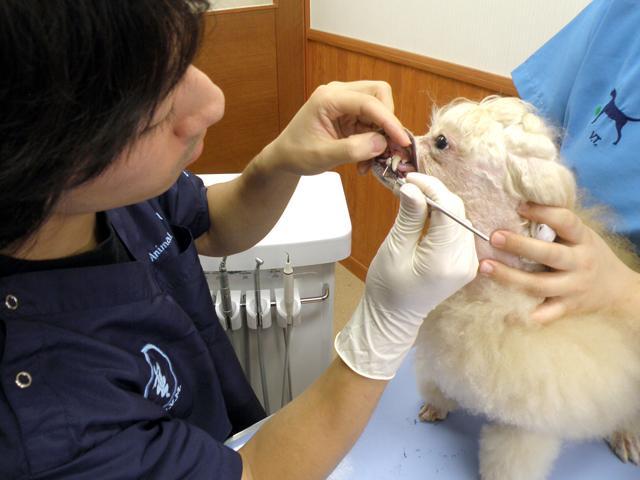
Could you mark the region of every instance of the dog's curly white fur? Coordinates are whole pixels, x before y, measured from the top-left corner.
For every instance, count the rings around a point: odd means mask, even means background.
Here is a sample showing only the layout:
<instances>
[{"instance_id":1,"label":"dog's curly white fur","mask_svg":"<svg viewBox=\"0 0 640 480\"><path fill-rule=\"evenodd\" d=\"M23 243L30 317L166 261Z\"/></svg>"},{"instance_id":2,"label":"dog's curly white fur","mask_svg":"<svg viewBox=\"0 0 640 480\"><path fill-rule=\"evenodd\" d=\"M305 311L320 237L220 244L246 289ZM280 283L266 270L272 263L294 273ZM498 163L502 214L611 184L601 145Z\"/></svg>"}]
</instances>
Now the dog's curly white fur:
<instances>
[{"instance_id":1,"label":"dog's curly white fur","mask_svg":"<svg viewBox=\"0 0 640 480\"><path fill-rule=\"evenodd\" d=\"M483 429L480 444L480 474L483 479L546 479L563 439L615 438L614 431L632 428L631 439L640 432L640 407L640 322L634 318L623 318L615 312L569 316L543 327L529 321L529 312L543 300L500 285L483 277L479 277L431 313L424 323L417 341L416 371L420 389L425 401L426 420L442 419L457 406L469 411L486 415L493 423ZM518 215L517 206L526 201L578 210L574 176L560 161L556 142L557 134L535 112L532 106L516 98L489 97L481 102L458 100L434 112L430 132L417 139L419 170L437 177L464 200L468 218L481 230L489 232L500 228L531 236L537 228ZM510 265L532 271L542 270L543 266L493 250L485 241L477 240L479 258L496 258ZM579 214L593 229L608 237L618 255L637 267L638 260L622 241L606 233L606 229L590 219L591 213L581 210Z\"/></svg>"}]
</instances>

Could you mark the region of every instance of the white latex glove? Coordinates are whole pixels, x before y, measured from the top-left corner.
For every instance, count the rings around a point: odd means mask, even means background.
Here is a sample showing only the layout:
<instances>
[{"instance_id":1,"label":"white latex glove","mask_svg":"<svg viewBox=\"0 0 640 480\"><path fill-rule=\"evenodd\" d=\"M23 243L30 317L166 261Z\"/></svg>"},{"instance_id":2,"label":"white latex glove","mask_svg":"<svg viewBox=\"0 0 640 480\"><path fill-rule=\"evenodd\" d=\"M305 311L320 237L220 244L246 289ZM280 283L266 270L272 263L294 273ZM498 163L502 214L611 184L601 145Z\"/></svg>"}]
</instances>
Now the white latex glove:
<instances>
[{"instance_id":1,"label":"white latex glove","mask_svg":"<svg viewBox=\"0 0 640 480\"><path fill-rule=\"evenodd\" d=\"M476 277L478 262L473 234L438 211L433 211L427 235L420 239L427 215L427 205L421 190L445 208L465 219L465 212L462 200L450 191L436 178L412 172L400 190L400 209L393 227L372 261L367 275L364 294L353 316L335 340L335 349L344 362L357 373L368 378L386 380L393 378L403 359L413 344L423 320L432 309Z\"/></svg>"}]
</instances>

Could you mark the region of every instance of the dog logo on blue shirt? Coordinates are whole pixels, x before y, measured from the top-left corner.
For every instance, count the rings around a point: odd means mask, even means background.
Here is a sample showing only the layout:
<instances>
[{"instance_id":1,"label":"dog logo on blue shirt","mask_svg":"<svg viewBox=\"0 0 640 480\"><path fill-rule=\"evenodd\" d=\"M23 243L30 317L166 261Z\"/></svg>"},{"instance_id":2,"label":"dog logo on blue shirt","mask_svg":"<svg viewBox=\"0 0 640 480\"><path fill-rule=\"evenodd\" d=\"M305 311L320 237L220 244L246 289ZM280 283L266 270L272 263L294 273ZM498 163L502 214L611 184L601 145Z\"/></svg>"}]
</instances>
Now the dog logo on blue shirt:
<instances>
[{"instance_id":1,"label":"dog logo on blue shirt","mask_svg":"<svg viewBox=\"0 0 640 480\"><path fill-rule=\"evenodd\" d=\"M141 350L150 369L150 377L144 392L144 397L162 405L165 410L170 410L179 399L181 388L173 369L172 363L168 356L160 349L156 346L151 344L147 344Z\"/></svg>"},{"instance_id":2,"label":"dog logo on blue shirt","mask_svg":"<svg viewBox=\"0 0 640 480\"><path fill-rule=\"evenodd\" d=\"M613 145L617 145L620 141L622 137L622 130L628 122L636 122L640 121L640 118L631 117L625 114L615 103L617 95L616 89L615 88L610 92L611 100L604 108L597 107L595 119L591 123L593 124L601 117L603 113L612 120L614 121L617 133L617 139L613 143ZM593 131L590 138L595 145L602 138Z\"/></svg>"}]
</instances>

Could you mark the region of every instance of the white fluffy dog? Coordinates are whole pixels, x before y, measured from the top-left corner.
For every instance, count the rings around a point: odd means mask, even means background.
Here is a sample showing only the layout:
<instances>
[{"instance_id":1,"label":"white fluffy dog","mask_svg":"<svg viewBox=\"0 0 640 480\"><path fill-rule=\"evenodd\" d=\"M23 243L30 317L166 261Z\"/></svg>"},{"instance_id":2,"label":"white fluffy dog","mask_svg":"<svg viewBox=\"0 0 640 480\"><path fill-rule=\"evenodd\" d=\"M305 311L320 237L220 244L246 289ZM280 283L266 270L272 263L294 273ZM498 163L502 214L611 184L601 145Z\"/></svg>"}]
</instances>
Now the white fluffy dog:
<instances>
[{"instance_id":1,"label":"white fluffy dog","mask_svg":"<svg viewBox=\"0 0 640 480\"><path fill-rule=\"evenodd\" d=\"M630 442L640 430L640 321L610 314L572 315L545 326L534 324L528 315L542 300L500 285L480 276L432 312L425 321L417 341L416 372L421 393L425 401L419 417L426 421L443 420L450 411L459 408L484 415L492 421L483 429L480 442L480 475L485 480L543 479L547 476L560 448L562 439L583 439L612 437L613 448L637 461L638 448ZM415 138L419 171L438 177L454 192L464 200L468 217L480 231L490 233L499 227L534 237L539 228L517 215L518 204L529 201L541 204L576 209L576 189L572 173L560 163L554 133L535 113L532 106L516 98L490 97L479 103L460 99L434 112L431 130L424 136ZM478 239L476 243L480 259L491 257L513 266L531 271L544 269L540 265L493 250L489 244ZM618 254L631 262L637 261L629 252L614 246ZM581 216L603 236L604 230L586 218L582 212Z\"/></svg>"}]
</instances>

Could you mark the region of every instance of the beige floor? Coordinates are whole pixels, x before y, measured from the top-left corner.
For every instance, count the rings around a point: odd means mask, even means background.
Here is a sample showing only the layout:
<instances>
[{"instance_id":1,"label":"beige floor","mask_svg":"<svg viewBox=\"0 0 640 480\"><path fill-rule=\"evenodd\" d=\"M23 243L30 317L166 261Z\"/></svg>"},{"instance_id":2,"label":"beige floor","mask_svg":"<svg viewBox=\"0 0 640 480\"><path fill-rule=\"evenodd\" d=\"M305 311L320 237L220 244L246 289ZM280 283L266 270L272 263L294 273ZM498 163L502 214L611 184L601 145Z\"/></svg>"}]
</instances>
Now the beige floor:
<instances>
[{"instance_id":1,"label":"beige floor","mask_svg":"<svg viewBox=\"0 0 640 480\"><path fill-rule=\"evenodd\" d=\"M336 276L335 280L336 286L334 300L334 337L349 319L357 306L364 289L364 283L339 263L336 266Z\"/></svg>"}]
</instances>

